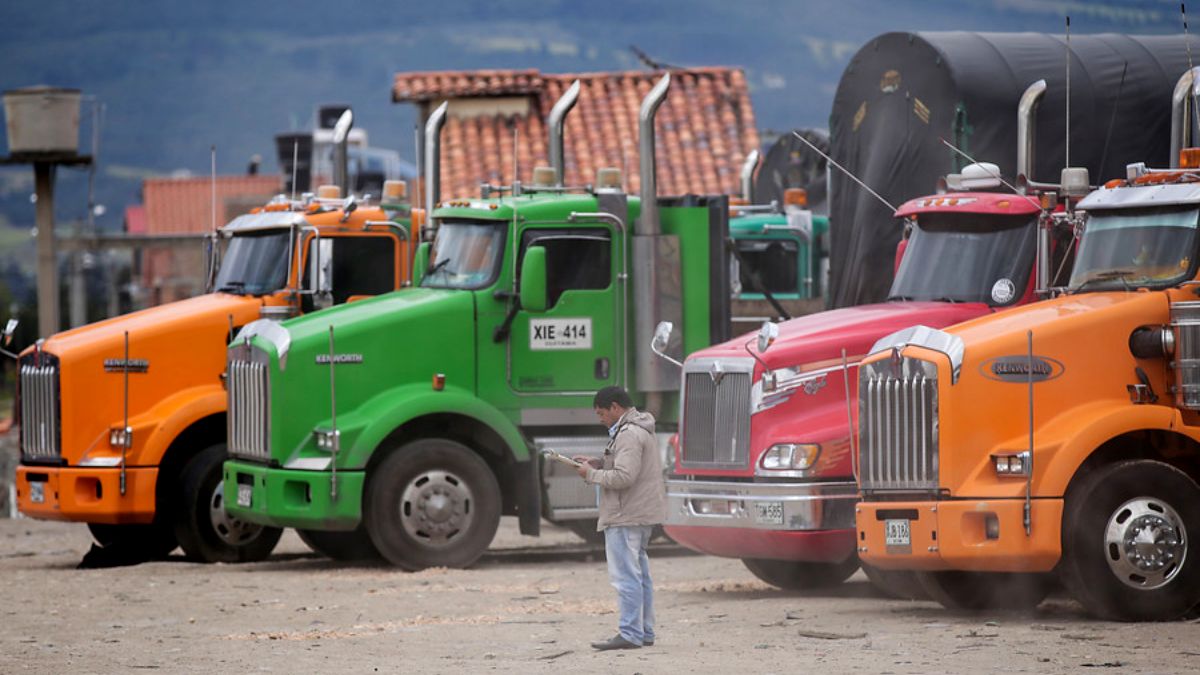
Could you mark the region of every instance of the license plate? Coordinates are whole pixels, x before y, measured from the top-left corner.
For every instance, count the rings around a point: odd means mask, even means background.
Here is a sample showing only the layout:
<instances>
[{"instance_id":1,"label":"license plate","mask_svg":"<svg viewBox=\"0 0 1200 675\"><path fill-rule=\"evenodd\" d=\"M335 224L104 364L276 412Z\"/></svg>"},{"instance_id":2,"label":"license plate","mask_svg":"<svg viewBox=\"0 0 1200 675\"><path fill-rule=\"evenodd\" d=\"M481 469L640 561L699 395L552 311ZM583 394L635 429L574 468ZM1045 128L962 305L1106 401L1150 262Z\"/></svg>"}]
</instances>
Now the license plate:
<instances>
[{"instance_id":1,"label":"license plate","mask_svg":"<svg viewBox=\"0 0 1200 675\"><path fill-rule=\"evenodd\" d=\"M885 521L885 545L889 548L911 548L911 538L910 521L906 519L890 519Z\"/></svg>"},{"instance_id":2,"label":"license plate","mask_svg":"<svg viewBox=\"0 0 1200 675\"><path fill-rule=\"evenodd\" d=\"M253 486L244 484L239 484L237 487L237 506L248 508L252 506L252 500Z\"/></svg>"},{"instance_id":3,"label":"license plate","mask_svg":"<svg viewBox=\"0 0 1200 675\"><path fill-rule=\"evenodd\" d=\"M45 503L45 483L41 482L29 482L30 490L30 498L32 503Z\"/></svg>"},{"instance_id":4,"label":"license plate","mask_svg":"<svg viewBox=\"0 0 1200 675\"><path fill-rule=\"evenodd\" d=\"M783 504L781 501L760 501L754 502L755 508L755 519L757 523L781 525L784 521Z\"/></svg>"}]
</instances>

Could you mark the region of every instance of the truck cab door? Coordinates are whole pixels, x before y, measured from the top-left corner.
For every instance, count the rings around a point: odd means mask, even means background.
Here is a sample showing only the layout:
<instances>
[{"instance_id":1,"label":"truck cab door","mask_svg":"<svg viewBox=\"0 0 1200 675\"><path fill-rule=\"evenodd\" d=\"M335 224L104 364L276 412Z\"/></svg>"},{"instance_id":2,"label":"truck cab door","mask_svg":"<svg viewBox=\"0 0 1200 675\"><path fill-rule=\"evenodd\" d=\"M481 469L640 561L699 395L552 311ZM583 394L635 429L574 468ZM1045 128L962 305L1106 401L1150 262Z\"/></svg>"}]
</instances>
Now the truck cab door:
<instances>
[{"instance_id":1,"label":"truck cab door","mask_svg":"<svg viewBox=\"0 0 1200 675\"><path fill-rule=\"evenodd\" d=\"M540 247L545 251L546 307L540 312L521 307L515 315L508 344L509 384L515 392L530 394L593 394L598 388L619 382L618 348L624 328L618 309L615 264L620 255L610 230L605 227L568 227L564 228L527 228L522 232L518 254L519 265L524 266L526 252L532 247Z\"/></svg>"},{"instance_id":2,"label":"truck cab door","mask_svg":"<svg viewBox=\"0 0 1200 675\"><path fill-rule=\"evenodd\" d=\"M400 287L399 240L392 234L365 234L312 237L308 239L302 270L302 310L308 312L327 306L341 304L351 299L387 293Z\"/></svg>"}]
</instances>

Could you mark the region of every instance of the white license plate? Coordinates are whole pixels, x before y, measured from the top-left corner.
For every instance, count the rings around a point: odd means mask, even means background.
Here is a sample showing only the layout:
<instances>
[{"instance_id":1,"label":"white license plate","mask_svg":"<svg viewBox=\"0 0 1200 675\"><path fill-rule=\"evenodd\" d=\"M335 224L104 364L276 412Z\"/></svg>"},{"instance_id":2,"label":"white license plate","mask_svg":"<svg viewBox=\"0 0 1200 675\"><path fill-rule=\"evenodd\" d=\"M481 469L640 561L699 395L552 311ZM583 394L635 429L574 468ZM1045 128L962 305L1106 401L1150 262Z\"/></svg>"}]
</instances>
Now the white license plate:
<instances>
[{"instance_id":1,"label":"white license plate","mask_svg":"<svg viewBox=\"0 0 1200 675\"><path fill-rule=\"evenodd\" d=\"M45 482L29 482L30 490L30 499L32 503L45 503Z\"/></svg>"},{"instance_id":2,"label":"white license plate","mask_svg":"<svg viewBox=\"0 0 1200 675\"><path fill-rule=\"evenodd\" d=\"M885 521L885 545L888 547L907 547L911 546L911 538L910 521L906 519L890 519Z\"/></svg>"},{"instance_id":3,"label":"white license plate","mask_svg":"<svg viewBox=\"0 0 1200 675\"><path fill-rule=\"evenodd\" d=\"M755 509L755 522L762 524L773 524L780 525L784 523L783 502L779 501L754 501Z\"/></svg>"},{"instance_id":4,"label":"white license plate","mask_svg":"<svg viewBox=\"0 0 1200 675\"><path fill-rule=\"evenodd\" d=\"M237 506L248 508L252 506L252 499L253 485L239 484L237 486Z\"/></svg>"}]
</instances>

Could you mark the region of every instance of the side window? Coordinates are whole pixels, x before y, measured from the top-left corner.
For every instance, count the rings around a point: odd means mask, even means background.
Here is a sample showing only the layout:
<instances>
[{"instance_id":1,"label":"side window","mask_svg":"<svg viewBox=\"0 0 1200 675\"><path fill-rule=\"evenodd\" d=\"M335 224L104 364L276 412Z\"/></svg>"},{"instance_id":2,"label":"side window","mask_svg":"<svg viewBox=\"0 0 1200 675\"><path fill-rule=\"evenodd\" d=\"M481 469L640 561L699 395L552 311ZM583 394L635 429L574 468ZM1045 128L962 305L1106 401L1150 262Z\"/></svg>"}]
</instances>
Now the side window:
<instances>
[{"instance_id":1,"label":"side window","mask_svg":"<svg viewBox=\"0 0 1200 675\"><path fill-rule=\"evenodd\" d=\"M351 297L361 295L378 295L394 290L396 269L396 246L394 238L381 236L344 237L322 238L321 256L328 255L331 247L331 260L322 260L322 266L330 276L329 283L334 304L341 304ZM308 250L307 269L312 270L315 251L311 241ZM305 288L312 288L311 273L305 275Z\"/></svg>"},{"instance_id":2,"label":"side window","mask_svg":"<svg viewBox=\"0 0 1200 675\"><path fill-rule=\"evenodd\" d=\"M750 276L750 268L758 273L759 279L770 293L796 293L798 289L798 259L799 247L796 241L788 240L742 240L737 242L738 249L744 262L739 269L739 279L743 292L761 293L761 289L753 281Z\"/></svg>"},{"instance_id":3,"label":"side window","mask_svg":"<svg viewBox=\"0 0 1200 675\"><path fill-rule=\"evenodd\" d=\"M546 250L547 294L548 306L553 307L565 290L598 290L608 288L611 282L611 265L612 249L610 234L606 230L591 229L587 230L527 230L522 237L521 259L529 246L541 246Z\"/></svg>"}]
</instances>

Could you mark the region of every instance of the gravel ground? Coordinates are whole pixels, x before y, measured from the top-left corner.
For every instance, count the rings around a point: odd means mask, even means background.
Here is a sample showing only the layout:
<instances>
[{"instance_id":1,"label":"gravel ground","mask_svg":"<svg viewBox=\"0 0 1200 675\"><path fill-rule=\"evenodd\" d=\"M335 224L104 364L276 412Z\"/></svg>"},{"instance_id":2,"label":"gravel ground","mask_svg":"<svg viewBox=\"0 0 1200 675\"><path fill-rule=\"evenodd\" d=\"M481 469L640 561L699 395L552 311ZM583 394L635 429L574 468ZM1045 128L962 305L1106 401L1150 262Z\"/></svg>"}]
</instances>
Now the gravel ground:
<instances>
[{"instance_id":1,"label":"gravel ground","mask_svg":"<svg viewBox=\"0 0 1200 675\"><path fill-rule=\"evenodd\" d=\"M241 565L200 565L178 560L103 570L74 569L91 542L84 526L26 520L0 520L0 673L129 672L461 672L778 673L803 671L884 673L1045 672L1196 672L1200 667L1200 625L1194 622L1130 625L1092 621L1070 600L1053 596L1033 614L949 612L932 603L881 599L860 573L836 589L808 595L777 591L756 580L738 561L697 556L667 545L652 553L659 619L657 645L639 650L597 654L587 644L615 633L614 592L607 583L601 552L585 550L567 531L553 528L539 540L518 535L514 520L506 518L490 553L473 569L406 573L380 566L344 566L315 556L289 531L270 561Z\"/></svg>"}]
</instances>

